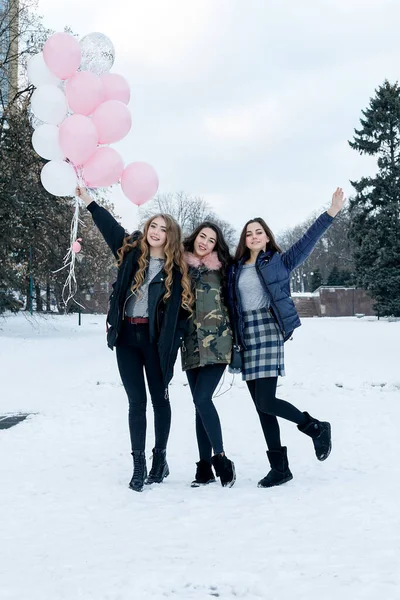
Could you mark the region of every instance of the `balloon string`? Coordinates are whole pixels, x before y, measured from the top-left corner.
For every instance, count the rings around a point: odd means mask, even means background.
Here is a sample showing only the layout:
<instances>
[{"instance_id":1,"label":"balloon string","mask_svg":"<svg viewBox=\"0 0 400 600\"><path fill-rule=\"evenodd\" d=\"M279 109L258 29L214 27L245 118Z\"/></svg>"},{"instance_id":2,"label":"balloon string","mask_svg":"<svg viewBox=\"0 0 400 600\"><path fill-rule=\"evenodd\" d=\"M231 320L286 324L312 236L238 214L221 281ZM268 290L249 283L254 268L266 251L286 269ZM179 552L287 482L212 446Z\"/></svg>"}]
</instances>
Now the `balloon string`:
<instances>
[{"instance_id":1,"label":"balloon string","mask_svg":"<svg viewBox=\"0 0 400 600\"><path fill-rule=\"evenodd\" d=\"M86 184L86 183L83 176L83 168L81 167L76 167L74 166L78 181L78 185L81 187L85 186Z\"/></svg>"},{"instance_id":2,"label":"balloon string","mask_svg":"<svg viewBox=\"0 0 400 600\"><path fill-rule=\"evenodd\" d=\"M76 301L74 297L78 290L78 287L75 274L76 253L72 249L72 244L76 241L78 233L78 226L83 224L82 220L79 217L79 198L75 197L75 208L73 217L71 222L70 233L70 244L69 249L63 259L63 266L59 269L52 272L55 274L67 268L69 269L68 275L62 290L62 299L66 310L68 303L71 299L76 304L82 308L84 308L80 303Z\"/></svg>"}]
</instances>

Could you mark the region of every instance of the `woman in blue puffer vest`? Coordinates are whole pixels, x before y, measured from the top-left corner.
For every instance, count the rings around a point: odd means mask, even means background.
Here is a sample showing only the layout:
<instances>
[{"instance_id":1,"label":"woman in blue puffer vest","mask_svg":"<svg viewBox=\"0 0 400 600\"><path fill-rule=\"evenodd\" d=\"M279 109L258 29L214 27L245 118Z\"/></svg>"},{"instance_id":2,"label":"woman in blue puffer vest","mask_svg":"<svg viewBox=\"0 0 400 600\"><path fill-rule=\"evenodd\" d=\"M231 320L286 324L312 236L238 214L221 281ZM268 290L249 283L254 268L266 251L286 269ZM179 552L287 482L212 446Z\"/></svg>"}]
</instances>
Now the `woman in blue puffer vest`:
<instances>
[{"instance_id":1,"label":"woman in blue puffer vest","mask_svg":"<svg viewBox=\"0 0 400 600\"><path fill-rule=\"evenodd\" d=\"M263 219L257 218L248 222L242 231L233 266L230 270L228 284L228 300L237 344L242 348L243 368L242 372L258 413L268 449L267 454L272 470L258 483L258 487L270 487L290 481L293 477L288 465L287 448L281 445L278 417L297 423L298 429L312 438L317 458L322 462L329 456L331 449L331 428L329 422L321 422L287 402L276 398L276 392L278 376L284 376L284 342L290 338L295 328L301 325L294 303L290 295L290 278L292 271L308 258L316 244L331 225L344 203L344 192L339 187L333 195L331 207L318 218L298 242L285 252L281 251L272 232Z\"/></svg>"}]
</instances>

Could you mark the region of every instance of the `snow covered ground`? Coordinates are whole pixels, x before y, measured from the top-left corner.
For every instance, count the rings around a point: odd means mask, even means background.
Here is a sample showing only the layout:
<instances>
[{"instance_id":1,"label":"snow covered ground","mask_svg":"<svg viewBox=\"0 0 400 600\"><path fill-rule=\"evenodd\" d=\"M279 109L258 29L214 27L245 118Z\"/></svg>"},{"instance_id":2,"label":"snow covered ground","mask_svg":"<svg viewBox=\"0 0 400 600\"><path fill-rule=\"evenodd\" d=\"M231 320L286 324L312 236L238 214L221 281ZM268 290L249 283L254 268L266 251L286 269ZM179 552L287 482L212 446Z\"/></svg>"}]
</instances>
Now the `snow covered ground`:
<instances>
[{"instance_id":1,"label":"snow covered ground","mask_svg":"<svg viewBox=\"0 0 400 600\"><path fill-rule=\"evenodd\" d=\"M330 458L322 464L316 460L311 441L289 423L282 423L283 442L288 445L293 481L279 488L263 490L255 486L268 469L262 434L246 387L237 376L233 388L216 400L220 412L227 454L236 462L237 484L229 490L217 484L201 490L189 488L197 460L191 399L179 366L170 390L173 418L168 456L171 474L163 484L137 494L127 488L131 473L125 395L119 379L114 355L105 347L104 317L84 315L82 328L77 326L77 316L27 319L21 315L0 321L1 414L18 411L36 413L14 428L0 432L0 600L188 600L195 599L298 600L396 600L400 599L400 488L399 443L400 390L399 353L400 324L372 319L305 319L294 340L286 344L286 377L280 381L279 396L294 402L298 407L332 423L335 444ZM147 453L151 453L153 435L150 408ZM223 389L228 389L231 378L227 373Z\"/></svg>"}]
</instances>

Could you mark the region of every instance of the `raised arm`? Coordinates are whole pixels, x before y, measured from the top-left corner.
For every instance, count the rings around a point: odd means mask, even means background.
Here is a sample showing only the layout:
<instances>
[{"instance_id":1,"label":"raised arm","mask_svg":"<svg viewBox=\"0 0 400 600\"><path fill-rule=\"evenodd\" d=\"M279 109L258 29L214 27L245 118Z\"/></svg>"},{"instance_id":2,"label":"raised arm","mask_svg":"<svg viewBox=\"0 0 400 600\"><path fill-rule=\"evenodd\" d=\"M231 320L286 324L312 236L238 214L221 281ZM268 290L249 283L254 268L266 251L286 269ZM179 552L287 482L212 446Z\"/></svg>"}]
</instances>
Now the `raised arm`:
<instances>
[{"instance_id":1,"label":"raised arm","mask_svg":"<svg viewBox=\"0 0 400 600\"><path fill-rule=\"evenodd\" d=\"M117 258L117 251L123 244L124 237L127 235L125 230L111 214L92 199L84 187L78 187L76 190L76 195L81 199L82 199L88 209L91 213L94 222L103 236L107 244L115 256Z\"/></svg>"},{"instance_id":2,"label":"raised arm","mask_svg":"<svg viewBox=\"0 0 400 600\"><path fill-rule=\"evenodd\" d=\"M282 255L282 260L288 269L292 271L305 261L309 257L315 246L333 222L334 218L344 205L345 199L342 188L337 188L333 195L330 208L319 217L299 240L285 252Z\"/></svg>"}]
</instances>

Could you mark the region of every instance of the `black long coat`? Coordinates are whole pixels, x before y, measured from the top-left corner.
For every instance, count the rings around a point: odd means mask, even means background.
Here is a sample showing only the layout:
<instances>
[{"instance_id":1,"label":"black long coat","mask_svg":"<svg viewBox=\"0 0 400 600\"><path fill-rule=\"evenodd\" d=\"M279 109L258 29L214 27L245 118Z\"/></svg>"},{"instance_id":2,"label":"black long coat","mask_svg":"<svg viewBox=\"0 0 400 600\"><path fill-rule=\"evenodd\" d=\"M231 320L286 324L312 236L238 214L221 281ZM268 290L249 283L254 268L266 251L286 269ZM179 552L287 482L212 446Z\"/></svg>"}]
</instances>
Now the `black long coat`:
<instances>
[{"instance_id":1,"label":"black long coat","mask_svg":"<svg viewBox=\"0 0 400 600\"><path fill-rule=\"evenodd\" d=\"M167 386L172 378L174 365L177 357L178 350L183 338L183 312L181 308L181 282L182 276L178 267L174 267L171 295L165 304L163 298L166 290L165 285L166 274L163 270L159 272L149 285L148 304L150 341L157 344L165 387ZM110 349L114 349L123 323L125 302L137 270L140 251L137 247L125 254L124 260L118 270L117 278L113 286L107 318L108 327L107 342ZM114 255L117 257L118 250L123 245L123 241L127 234L123 228L108 211L95 202L91 202L88 206L94 221ZM141 232L134 232L132 240L140 238Z\"/></svg>"}]
</instances>

